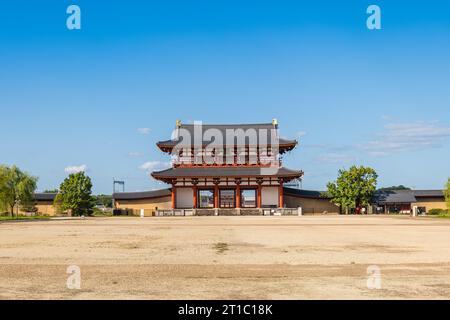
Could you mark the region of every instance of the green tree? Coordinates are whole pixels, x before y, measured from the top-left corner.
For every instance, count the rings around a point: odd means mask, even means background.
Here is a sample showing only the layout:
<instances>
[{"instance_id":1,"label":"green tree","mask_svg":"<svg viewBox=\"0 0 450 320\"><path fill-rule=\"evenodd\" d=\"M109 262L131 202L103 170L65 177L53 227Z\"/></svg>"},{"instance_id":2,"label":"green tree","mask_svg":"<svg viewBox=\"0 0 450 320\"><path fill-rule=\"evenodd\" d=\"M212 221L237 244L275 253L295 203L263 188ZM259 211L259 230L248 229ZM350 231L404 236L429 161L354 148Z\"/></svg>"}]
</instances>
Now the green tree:
<instances>
[{"instance_id":1,"label":"green tree","mask_svg":"<svg viewBox=\"0 0 450 320\"><path fill-rule=\"evenodd\" d=\"M369 167L359 166L353 166L348 170L341 169L340 170L336 181L328 183L327 188L327 194L331 197L331 201L342 208L352 208L352 209L368 205L376 190L377 178L378 176L375 170Z\"/></svg>"},{"instance_id":2,"label":"green tree","mask_svg":"<svg viewBox=\"0 0 450 320\"><path fill-rule=\"evenodd\" d=\"M93 211L93 207L94 203L93 198L91 195L92 183L90 177L86 176L84 172L78 172L80 173L71 174L66 178L60 186L59 191L55 198L54 203L58 210L64 212L69 212L73 215L91 215Z\"/></svg>"},{"instance_id":3,"label":"green tree","mask_svg":"<svg viewBox=\"0 0 450 320\"><path fill-rule=\"evenodd\" d=\"M36 189L38 178L30 175L22 171L14 165L10 167L4 165L0 165L0 209L9 211L12 218L14 215L14 209L16 206L28 209L34 207L34 193Z\"/></svg>"},{"instance_id":4,"label":"green tree","mask_svg":"<svg viewBox=\"0 0 450 320\"><path fill-rule=\"evenodd\" d=\"M447 204L447 208L448 208L450 214L450 177L449 177L444 190L445 199Z\"/></svg>"}]
</instances>

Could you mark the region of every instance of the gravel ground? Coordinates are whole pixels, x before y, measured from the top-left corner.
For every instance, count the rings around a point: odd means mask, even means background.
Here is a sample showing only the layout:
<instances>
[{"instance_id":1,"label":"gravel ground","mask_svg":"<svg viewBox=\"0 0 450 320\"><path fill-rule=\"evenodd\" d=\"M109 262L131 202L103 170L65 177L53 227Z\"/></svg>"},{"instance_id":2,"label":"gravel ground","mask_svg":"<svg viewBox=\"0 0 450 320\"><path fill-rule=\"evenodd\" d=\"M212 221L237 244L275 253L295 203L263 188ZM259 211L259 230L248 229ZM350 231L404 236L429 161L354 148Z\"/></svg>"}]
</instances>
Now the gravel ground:
<instances>
[{"instance_id":1,"label":"gravel ground","mask_svg":"<svg viewBox=\"0 0 450 320\"><path fill-rule=\"evenodd\" d=\"M450 219L373 216L305 216L301 217L188 217L134 218L129 217L91 218L76 220L13 222L0 222L0 299L399 299L450 299ZM67 289L66 282L69 275L65 272L70 265L79 266L81 271L81 289ZM381 289L367 289L367 267L376 265L381 273Z\"/></svg>"}]
</instances>

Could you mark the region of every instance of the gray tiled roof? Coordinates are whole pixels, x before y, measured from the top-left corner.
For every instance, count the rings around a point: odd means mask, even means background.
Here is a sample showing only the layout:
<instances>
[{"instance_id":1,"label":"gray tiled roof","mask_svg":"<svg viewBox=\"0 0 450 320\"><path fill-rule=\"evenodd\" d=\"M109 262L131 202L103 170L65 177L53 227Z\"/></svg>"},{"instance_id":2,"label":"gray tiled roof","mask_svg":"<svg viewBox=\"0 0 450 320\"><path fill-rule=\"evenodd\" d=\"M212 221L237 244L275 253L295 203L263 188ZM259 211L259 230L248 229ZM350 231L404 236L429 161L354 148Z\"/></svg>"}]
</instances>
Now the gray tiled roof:
<instances>
[{"instance_id":1,"label":"gray tiled roof","mask_svg":"<svg viewBox=\"0 0 450 320\"><path fill-rule=\"evenodd\" d=\"M444 195L443 190L413 190L415 197L443 197Z\"/></svg>"},{"instance_id":2,"label":"gray tiled roof","mask_svg":"<svg viewBox=\"0 0 450 320\"><path fill-rule=\"evenodd\" d=\"M39 201L53 201L55 198L57 194L58 193L35 193L34 196L34 200Z\"/></svg>"},{"instance_id":3,"label":"gray tiled roof","mask_svg":"<svg viewBox=\"0 0 450 320\"><path fill-rule=\"evenodd\" d=\"M258 167L177 167L151 173L154 178L165 178L188 177L219 177L223 176L238 177L273 176L290 177L300 177L304 173L301 171L293 170L282 167L274 172Z\"/></svg>"},{"instance_id":4,"label":"gray tiled roof","mask_svg":"<svg viewBox=\"0 0 450 320\"><path fill-rule=\"evenodd\" d=\"M238 130L236 129L241 129L245 131L249 129L253 129L257 130L266 129L268 134L266 144L270 144L271 134L272 131L270 130L274 128L271 123L265 123L261 124L202 124L202 128L203 132L210 129L214 129L220 131L225 142L227 129ZM194 145L194 124L182 124L179 128L187 130L190 134L191 138L190 145ZM173 146L178 143L183 144L182 138L181 140L170 140L160 141L156 144L159 145ZM279 144L282 145L290 144L297 145L297 140L291 140L279 137ZM207 145L214 141L208 140L202 141L202 145ZM248 139L246 139L246 145L248 145Z\"/></svg>"},{"instance_id":5,"label":"gray tiled roof","mask_svg":"<svg viewBox=\"0 0 450 320\"><path fill-rule=\"evenodd\" d=\"M171 190L169 189L161 189L159 190L146 191L138 192L121 192L115 193L113 194L113 198L117 200L131 200L138 199L155 198L169 196L171 195Z\"/></svg>"},{"instance_id":6,"label":"gray tiled roof","mask_svg":"<svg viewBox=\"0 0 450 320\"><path fill-rule=\"evenodd\" d=\"M416 199L412 190L389 190L384 191L377 191L374 196L372 202L377 204L394 203L407 203L416 202Z\"/></svg>"},{"instance_id":7,"label":"gray tiled roof","mask_svg":"<svg viewBox=\"0 0 450 320\"><path fill-rule=\"evenodd\" d=\"M443 190L392 190L390 191L377 191L374 196L373 203L381 204L392 203L409 203L416 202L417 198L424 197L444 197Z\"/></svg>"},{"instance_id":8,"label":"gray tiled roof","mask_svg":"<svg viewBox=\"0 0 450 320\"><path fill-rule=\"evenodd\" d=\"M327 198L329 197L325 196L326 192L322 191L307 190L299 189L285 187L284 186L283 191L285 195L289 195L301 197L312 198Z\"/></svg>"}]
</instances>

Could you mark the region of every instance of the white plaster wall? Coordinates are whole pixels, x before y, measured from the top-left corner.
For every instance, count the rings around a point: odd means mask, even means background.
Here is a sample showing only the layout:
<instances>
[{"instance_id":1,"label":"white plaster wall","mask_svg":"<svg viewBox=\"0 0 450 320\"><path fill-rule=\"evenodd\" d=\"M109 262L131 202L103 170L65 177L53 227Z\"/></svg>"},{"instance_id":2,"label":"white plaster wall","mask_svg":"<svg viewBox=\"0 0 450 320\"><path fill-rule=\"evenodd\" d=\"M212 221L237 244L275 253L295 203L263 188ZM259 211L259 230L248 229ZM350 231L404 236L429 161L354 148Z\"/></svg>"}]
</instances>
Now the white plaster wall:
<instances>
[{"instance_id":1,"label":"white plaster wall","mask_svg":"<svg viewBox=\"0 0 450 320\"><path fill-rule=\"evenodd\" d=\"M262 187L261 191L262 193L262 199L261 197L262 206L274 206L272 205L278 206L278 195L279 197L278 190L279 192L278 187Z\"/></svg>"},{"instance_id":2,"label":"white plaster wall","mask_svg":"<svg viewBox=\"0 0 450 320\"><path fill-rule=\"evenodd\" d=\"M191 188L177 188L176 191L176 208L192 208L193 206L193 189Z\"/></svg>"}]
</instances>

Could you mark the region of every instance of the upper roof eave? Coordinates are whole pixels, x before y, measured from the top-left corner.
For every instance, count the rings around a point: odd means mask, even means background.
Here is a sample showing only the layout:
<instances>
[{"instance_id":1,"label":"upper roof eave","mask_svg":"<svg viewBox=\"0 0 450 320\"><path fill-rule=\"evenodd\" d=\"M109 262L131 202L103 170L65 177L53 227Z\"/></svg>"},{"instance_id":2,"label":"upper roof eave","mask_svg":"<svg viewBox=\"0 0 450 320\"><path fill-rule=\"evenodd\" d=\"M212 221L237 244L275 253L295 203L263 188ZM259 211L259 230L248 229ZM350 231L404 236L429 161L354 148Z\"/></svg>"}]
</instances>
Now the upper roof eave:
<instances>
[{"instance_id":1,"label":"upper roof eave","mask_svg":"<svg viewBox=\"0 0 450 320\"><path fill-rule=\"evenodd\" d=\"M171 149L172 148L178 144L180 144L180 146L183 146L182 141L181 143L177 140L163 140L165 141L160 141L155 144L160 148L160 149L165 148ZM298 141L294 139L287 139L281 138L280 140L279 138L278 146L283 148L294 147L298 144ZM204 142L203 141L202 146L203 147L213 144L214 146L214 142ZM267 145L271 145L269 142Z\"/></svg>"}]
</instances>

